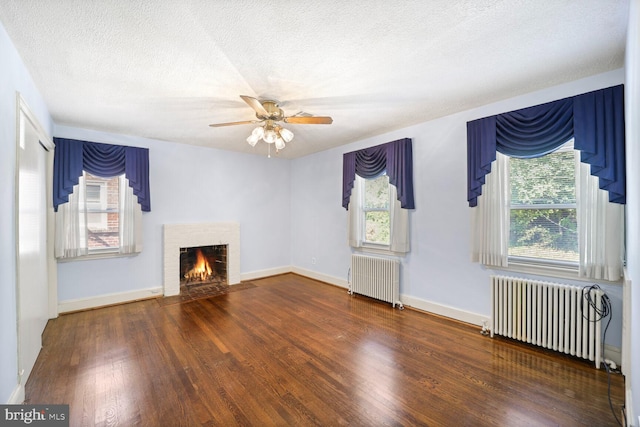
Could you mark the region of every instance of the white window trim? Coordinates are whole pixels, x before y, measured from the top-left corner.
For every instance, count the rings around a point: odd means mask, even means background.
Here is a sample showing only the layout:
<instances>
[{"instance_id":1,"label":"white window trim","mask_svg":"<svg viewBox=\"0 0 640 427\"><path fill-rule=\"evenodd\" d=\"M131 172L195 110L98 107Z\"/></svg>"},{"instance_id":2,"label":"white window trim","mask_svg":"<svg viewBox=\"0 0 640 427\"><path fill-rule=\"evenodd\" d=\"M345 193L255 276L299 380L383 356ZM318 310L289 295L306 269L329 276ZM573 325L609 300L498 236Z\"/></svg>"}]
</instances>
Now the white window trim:
<instances>
[{"instance_id":1,"label":"white window trim","mask_svg":"<svg viewBox=\"0 0 640 427\"><path fill-rule=\"evenodd\" d=\"M87 210L87 227L96 226L97 222L89 222L89 213L107 213L107 187L106 182L96 180L92 178L88 178L86 171L84 171L85 181L85 190L84 194L87 199L85 203ZM87 191L87 187L91 185L99 187L100 202L92 202L88 200ZM108 225L108 217L104 215L100 215L99 228L106 228ZM91 253L97 250L90 250ZM91 207L92 210L88 209Z\"/></svg>"},{"instance_id":2,"label":"white window trim","mask_svg":"<svg viewBox=\"0 0 640 427\"><path fill-rule=\"evenodd\" d=\"M390 210L390 219L392 228L390 237L391 243L388 245L365 242L362 239L363 231L364 227L363 222L362 200L364 187L363 183L364 179L356 175L347 217L348 225L348 242L352 249L357 252L369 253L399 257L405 256L410 250L409 214L407 210L400 207L400 202L395 200L396 196L395 187L389 184ZM394 244L396 248L405 248L406 251L393 250ZM393 229L395 223L395 227L400 230L399 232Z\"/></svg>"},{"instance_id":3,"label":"white window trim","mask_svg":"<svg viewBox=\"0 0 640 427\"><path fill-rule=\"evenodd\" d=\"M578 261L567 261L539 258L527 257L508 255L508 262L509 266L515 266L511 270L530 273L535 271L545 275L554 274L558 273L567 276L578 278L579 266ZM566 204L546 204L524 205L514 205L510 203L509 210L542 209L575 209L577 213L577 194L576 196L576 203ZM573 152L574 157L579 156L578 152L574 150L574 140L571 139L553 153L568 152ZM574 177L574 183L577 192L577 181L578 177Z\"/></svg>"},{"instance_id":4,"label":"white window trim","mask_svg":"<svg viewBox=\"0 0 640 427\"><path fill-rule=\"evenodd\" d=\"M360 207L359 207L361 218L361 224L362 246L375 251L391 252L391 243L387 244L372 242L366 240L367 233L366 232L366 214L369 212L387 212L389 216L389 221L391 221L391 212L392 200L390 200L391 196L391 191L387 190L388 199L387 201L387 209L379 208L365 208L366 183L367 179L356 176L356 182L360 187ZM389 234L390 240L392 231L390 226ZM392 184L388 184L389 187Z\"/></svg>"}]
</instances>

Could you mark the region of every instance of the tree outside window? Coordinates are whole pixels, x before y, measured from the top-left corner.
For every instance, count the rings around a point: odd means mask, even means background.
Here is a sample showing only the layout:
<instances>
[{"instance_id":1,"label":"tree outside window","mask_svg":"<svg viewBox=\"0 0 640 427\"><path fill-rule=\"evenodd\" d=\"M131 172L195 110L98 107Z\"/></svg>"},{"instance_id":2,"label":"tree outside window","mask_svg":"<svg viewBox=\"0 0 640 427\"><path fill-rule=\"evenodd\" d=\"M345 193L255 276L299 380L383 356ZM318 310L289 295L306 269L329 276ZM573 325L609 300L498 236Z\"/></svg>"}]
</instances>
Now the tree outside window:
<instances>
[{"instance_id":1,"label":"tree outside window","mask_svg":"<svg viewBox=\"0 0 640 427\"><path fill-rule=\"evenodd\" d=\"M559 150L541 157L530 159L509 158L511 195L509 256L575 262L579 262L578 231L576 204L575 152L569 143Z\"/></svg>"},{"instance_id":2,"label":"tree outside window","mask_svg":"<svg viewBox=\"0 0 640 427\"><path fill-rule=\"evenodd\" d=\"M389 180L388 175L384 174L374 179L364 179L363 203L364 227L365 227L364 242L383 245L390 245L390 211Z\"/></svg>"}]
</instances>

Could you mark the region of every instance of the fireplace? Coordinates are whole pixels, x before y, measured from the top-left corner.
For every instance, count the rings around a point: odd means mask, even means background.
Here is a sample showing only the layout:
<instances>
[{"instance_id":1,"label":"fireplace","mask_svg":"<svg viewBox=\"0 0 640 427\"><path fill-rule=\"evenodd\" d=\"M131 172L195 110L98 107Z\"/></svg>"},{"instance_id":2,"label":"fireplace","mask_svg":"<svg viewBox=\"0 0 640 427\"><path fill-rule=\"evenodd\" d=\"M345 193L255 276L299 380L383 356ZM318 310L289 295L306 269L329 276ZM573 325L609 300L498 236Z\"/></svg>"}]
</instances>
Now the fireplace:
<instances>
[{"instance_id":1,"label":"fireplace","mask_svg":"<svg viewBox=\"0 0 640 427\"><path fill-rule=\"evenodd\" d=\"M227 249L228 245L211 245L204 246L180 248L180 274L179 278L181 286L185 286L211 283L216 284L228 284L227 277Z\"/></svg>"},{"instance_id":2,"label":"fireplace","mask_svg":"<svg viewBox=\"0 0 640 427\"><path fill-rule=\"evenodd\" d=\"M201 248L220 246L226 246L226 284L231 285L240 283L240 227L238 223L230 222L220 223L167 224L163 225L163 244L164 296L180 295L181 278L187 273L180 266L180 259L184 248ZM214 261L209 261L211 270L216 269L210 265L217 265L221 263ZM195 272L190 276L195 277Z\"/></svg>"}]
</instances>

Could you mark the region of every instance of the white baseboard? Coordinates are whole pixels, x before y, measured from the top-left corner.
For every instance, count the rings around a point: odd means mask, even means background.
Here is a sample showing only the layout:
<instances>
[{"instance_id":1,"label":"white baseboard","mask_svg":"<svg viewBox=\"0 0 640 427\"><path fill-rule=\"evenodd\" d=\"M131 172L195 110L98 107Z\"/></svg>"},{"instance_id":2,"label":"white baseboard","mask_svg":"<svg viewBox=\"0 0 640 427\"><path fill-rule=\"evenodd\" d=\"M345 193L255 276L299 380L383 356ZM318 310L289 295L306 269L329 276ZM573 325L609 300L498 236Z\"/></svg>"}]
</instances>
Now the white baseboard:
<instances>
[{"instance_id":1,"label":"white baseboard","mask_svg":"<svg viewBox=\"0 0 640 427\"><path fill-rule=\"evenodd\" d=\"M456 320L482 327L484 324L488 325L490 318L486 316L437 303L432 302L418 298L405 295L401 295L400 299L405 306L408 306Z\"/></svg>"},{"instance_id":2,"label":"white baseboard","mask_svg":"<svg viewBox=\"0 0 640 427\"><path fill-rule=\"evenodd\" d=\"M320 273L310 270L299 267L292 266L289 271L296 274L327 283L334 285L339 287L348 288L348 281L337 277Z\"/></svg>"},{"instance_id":3,"label":"white baseboard","mask_svg":"<svg viewBox=\"0 0 640 427\"><path fill-rule=\"evenodd\" d=\"M627 378L625 382L625 402L626 424L624 422L623 425L630 426L640 426L640 416L638 416L637 423L638 424L634 424L635 420L633 408L633 403L631 385L631 378Z\"/></svg>"},{"instance_id":4,"label":"white baseboard","mask_svg":"<svg viewBox=\"0 0 640 427\"><path fill-rule=\"evenodd\" d=\"M60 301L58 305L58 313L64 313L101 307L110 305L123 303L156 297L164 295L162 287L158 287L125 292L101 295L94 297L70 300L64 301Z\"/></svg>"},{"instance_id":5,"label":"white baseboard","mask_svg":"<svg viewBox=\"0 0 640 427\"><path fill-rule=\"evenodd\" d=\"M440 304L405 295L401 295L400 300L404 305L416 308L421 310L475 325L482 327L485 323L489 324L489 317L466 311ZM302 268L293 266L291 272L307 277L341 287L348 289L349 285L349 281L337 277L323 274Z\"/></svg>"},{"instance_id":6,"label":"white baseboard","mask_svg":"<svg viewBox=\"0 0 640 427\"><path fill-rule=\"evenodd\" d=\"M622 352L621 348L608 345L604 344L604 358L610 360L614 362L620 367L622 362Z\"/></svg>"},{"instance_id":7,"label":"white baseboard","mask_svg":"<svg viewBox=\"0 0 640 427\"><path fill-rule=\"evenodd\" d=\"M20 384L17 384L14 389L8 401L7 400L7 404L21 404L24 402L25 398L25 391L24 387Z\"/></svg>"},{"instance_id":8,"label":"white baseboard","mask_svg":"<svg viewBox=\"0 0 640 427\"><path fill-rule=\"evenodd\" d=\"M281 267L255 271L246 273L241 273L240 277L242 281L246 281L251 280L288 273L292 271L292 266L285 266Z\"/></svg>"}]
</instances>

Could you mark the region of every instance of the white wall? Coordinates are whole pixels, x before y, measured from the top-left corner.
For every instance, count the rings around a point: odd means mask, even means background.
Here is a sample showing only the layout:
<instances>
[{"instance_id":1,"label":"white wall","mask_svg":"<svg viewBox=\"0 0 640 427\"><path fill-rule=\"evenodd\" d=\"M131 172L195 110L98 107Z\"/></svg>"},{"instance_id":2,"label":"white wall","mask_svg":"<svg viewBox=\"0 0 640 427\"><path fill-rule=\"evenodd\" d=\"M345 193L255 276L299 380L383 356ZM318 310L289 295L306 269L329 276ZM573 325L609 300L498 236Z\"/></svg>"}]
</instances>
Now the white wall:
<instances>
[{"instance_id":1,"label":"white wall","mask_svg":"<svg viewBox=\"0 0 640 427\"><path fill-rule=\"evenodd\" d=\"M0 96L0 179L0 384L0 403L8 402L17 384L17 344L16 321L16 254L15 205L16 139L16 92L18 90L45 130L51 135L52 122L43 100L22 61L5 31L4 27L0 23Z\"/></svg>"},{"instance_id":2,"label":"white wall","mask_svg":"<svg viewBox=\"0 0 640 427\"><path fill-rule=\"evenodd\" d=\"M627 196L627 269L632 285L631 290L630 315L631 351L631 366L626 370L627 400L627 411L636 417L640 417L640 356L640 281L640 171L637 167L640 163L640 1L632 0L630 4L629 22L625 64L626 74L625 94L626 106L626 128ZM640 425L640 419L636 418L628 420L634 425ZM631 397L631 390L636 390Z\"/></svg>"},{"instance_id":3,"label":"white wall","mask_svg":"<svg viewBox=\"0 0 640 427\"><path fill-rule=\"evenodd\" d=\"M290 266L290 161L282 159L236 153L207 148L60 126L56 126L54 132L55 137L71 138L90 141L150 148L150 174L151 212L143 214L143 228L144 250L140 255L130 257L58 263L58 293L60 302L159 287L163 284L162 255L162 224L234 221L240 223L241 243L241 270L243 274Z\"/></svg>"},{"instance_id":4,"label":"white wall","mask_svg":"<svg viewBox=\"0 0 640 427\"><path fill-rule=\"evenodd\" d=\"M489 275L493 273L470 261L470 210L466 198L466 122L474 119L530 106L622 83L624 78L623 69L507 100L445 117L369 139L295 160L292 166L292 265L332 279L337 284L347 280L350 251L346 241L346 212L341 205L342 173L342 155L347 152L407 137L413 139L415 210L410 214L411 228L411 251L402 261L401 295L404 300L423 307L449 308L467 321L487 317L490 309L489 290ZM605 289L614 304L614 317L606 338L607 344L619 348L621 344L621 286L606 284Z\"/></svg>"}]
</instances>

